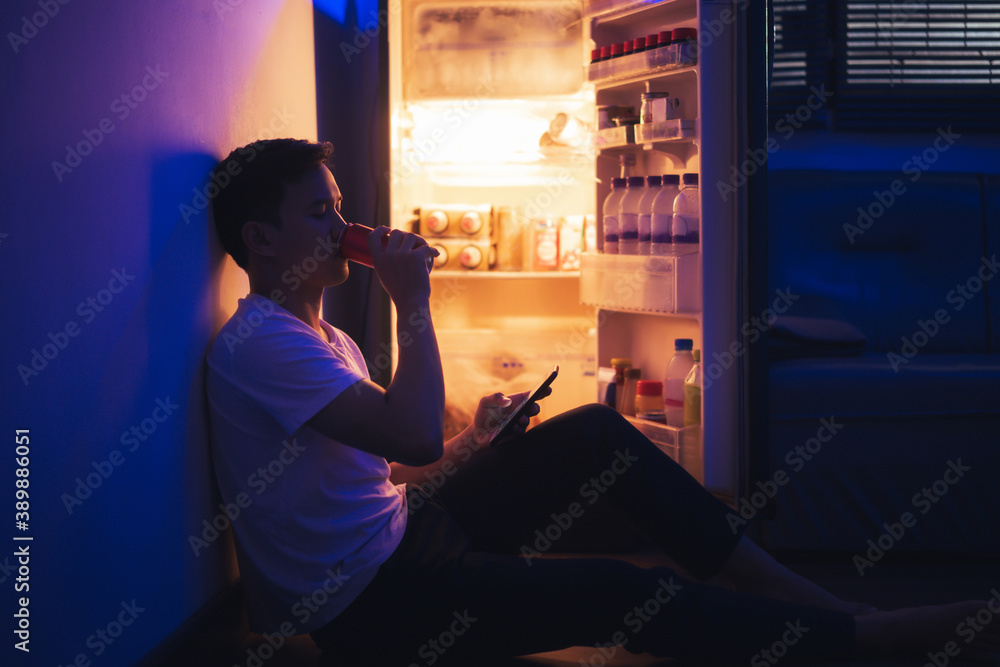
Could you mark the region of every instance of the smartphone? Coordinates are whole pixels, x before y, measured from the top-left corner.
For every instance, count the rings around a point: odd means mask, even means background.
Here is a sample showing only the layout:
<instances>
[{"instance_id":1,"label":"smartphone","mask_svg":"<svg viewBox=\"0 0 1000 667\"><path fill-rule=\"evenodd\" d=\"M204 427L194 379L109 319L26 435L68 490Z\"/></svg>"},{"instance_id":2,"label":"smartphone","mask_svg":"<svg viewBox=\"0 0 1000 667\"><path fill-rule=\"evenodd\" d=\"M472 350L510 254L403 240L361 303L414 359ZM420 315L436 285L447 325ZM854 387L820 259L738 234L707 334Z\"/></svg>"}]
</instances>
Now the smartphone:
<instances>
[{"instance_id":1,"label":"smartphone","mask_svg":"<svg viewBox=\"0 0 1000 667\"><path fill-rule=\"evenodd\" d=\"M491 446L507 435L514 427L517 423L520 417L531 403L539 398L539 396L546 388L550 386L558 374L559 369L558 365L554 365L551 371L523 400L517 407L512 410L494 432L490 440Z\"/></svg>"}]
</instances>

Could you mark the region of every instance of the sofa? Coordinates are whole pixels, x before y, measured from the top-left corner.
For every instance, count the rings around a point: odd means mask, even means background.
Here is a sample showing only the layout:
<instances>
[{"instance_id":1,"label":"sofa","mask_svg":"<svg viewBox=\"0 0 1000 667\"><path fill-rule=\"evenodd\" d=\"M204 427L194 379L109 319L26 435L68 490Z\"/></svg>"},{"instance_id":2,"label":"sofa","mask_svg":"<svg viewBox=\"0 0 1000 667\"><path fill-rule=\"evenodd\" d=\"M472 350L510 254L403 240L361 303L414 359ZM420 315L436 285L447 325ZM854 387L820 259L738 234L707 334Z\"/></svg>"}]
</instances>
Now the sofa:
<instances>
[{"instance_id":1,"label":"sofa","mask_svg":"<svg viewBox=\"0 0 1000 667\"><path fill-rule=\"evenodd\" d=\"M897 172L816 170L772 171L768 174L768 282L771 292L788 289L795 301L768 329L769 433L765 479L755 488L768 491L770 505L762 511L761 540L771 550L849 552L860 572L891 552L997 554L1000 548L1000 263L1000 176L971 173L938 173L905 169Z\"/></svg>"}]
</instances>

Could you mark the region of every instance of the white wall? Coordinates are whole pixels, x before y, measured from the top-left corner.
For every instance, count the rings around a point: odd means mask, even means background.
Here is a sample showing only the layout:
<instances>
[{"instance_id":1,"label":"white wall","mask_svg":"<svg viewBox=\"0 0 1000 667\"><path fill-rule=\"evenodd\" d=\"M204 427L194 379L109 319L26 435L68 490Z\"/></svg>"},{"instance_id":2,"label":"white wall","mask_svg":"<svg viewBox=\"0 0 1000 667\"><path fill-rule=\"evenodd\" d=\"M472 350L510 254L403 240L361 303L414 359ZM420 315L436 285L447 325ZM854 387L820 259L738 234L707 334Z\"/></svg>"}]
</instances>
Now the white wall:
<instances>
[{"instance_id":1,"label":"white wall","mask_svg":"<svg viewBox=\"0 0 1000 667\"><path fill-rule=\"evenodd\" d=\"M210 339L246 290L245 276L220 251L195 191L215 161L235 147L264 136L316 137L312 4L304 0L69 1L12 0L0 8L1 146L0 281L3 307L0 493L3 522L0 555L2 664L72 664L79 654L95 665L131 665L163 640L235 576L229 545L221 538L196 557L187 540L217 513L206 442L202 363ZM30 521L26 532L14 529L14 430L30 429ZM14 534L31 536L29 590L15 593ZM11 649L18 597L29 597L30 656ZM81 144L79 162L66 151Z\"/></svg>"}]
</instances>

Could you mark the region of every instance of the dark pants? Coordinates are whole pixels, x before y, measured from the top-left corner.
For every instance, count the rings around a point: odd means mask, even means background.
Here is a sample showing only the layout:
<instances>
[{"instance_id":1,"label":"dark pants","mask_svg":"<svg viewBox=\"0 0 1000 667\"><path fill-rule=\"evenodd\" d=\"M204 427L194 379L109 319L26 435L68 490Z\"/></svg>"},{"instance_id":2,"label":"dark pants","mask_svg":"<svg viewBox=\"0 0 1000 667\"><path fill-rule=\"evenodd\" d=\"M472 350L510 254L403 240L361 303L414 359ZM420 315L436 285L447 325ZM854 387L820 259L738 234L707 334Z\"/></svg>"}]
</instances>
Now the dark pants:
<instances>
[{"instance_id":1,"label":"dark pants","mask_svg":"<svg viewBox=\"0 0 1000 667\"><path fill-rule=\"evenodd\" d=\"M668 567L642 568L614 558L544 558L539 555L596 524L592 517L610 511L620 525L635 531L697 580L717 575L740 539L726 520L728 508L609 407L588 405L547 420L522 436L480 453L440 484L430 501L416 486L408 489L412 509L402 542L360 597L338 618L311 636L330 658L350 662L380 662L425 666L445 659L523 655L577 646L595 646L593 665L622 650L665 657L750 660L769 649L772 658L848 657L855 637L852 616L779 602L685 579Z\"/></svg>"}]
</instances>

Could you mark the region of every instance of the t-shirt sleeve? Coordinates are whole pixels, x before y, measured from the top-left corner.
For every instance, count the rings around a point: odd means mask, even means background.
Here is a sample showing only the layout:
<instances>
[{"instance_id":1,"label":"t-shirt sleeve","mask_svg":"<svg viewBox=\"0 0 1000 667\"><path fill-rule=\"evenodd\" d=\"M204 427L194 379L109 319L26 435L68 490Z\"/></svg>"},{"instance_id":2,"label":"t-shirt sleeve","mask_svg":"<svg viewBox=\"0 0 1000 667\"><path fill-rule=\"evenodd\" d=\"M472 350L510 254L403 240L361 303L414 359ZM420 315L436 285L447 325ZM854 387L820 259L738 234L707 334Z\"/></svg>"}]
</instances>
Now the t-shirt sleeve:
<instances>
[{"instance_id":1,"label":"t-shirt sleeve","mask_svg":"<svg viewBox=\"0 0 1000 667\"><path fill-rule=\"evenodd\" d=\"M338 395L365 377L347 352L339 353L318 337L294 328L261 327L233 350L233 378L239 389L262 406L290 434L296 431Z\"/></svg>"}]
</instances>

